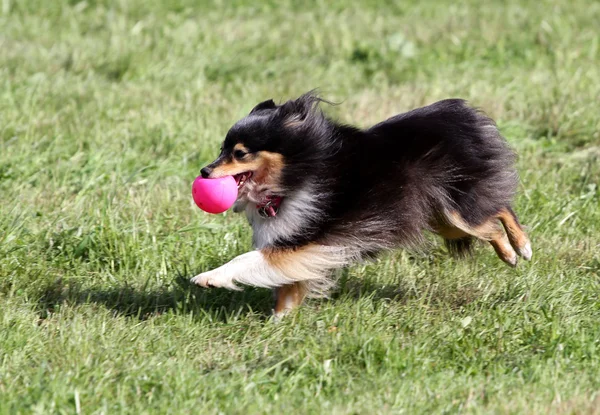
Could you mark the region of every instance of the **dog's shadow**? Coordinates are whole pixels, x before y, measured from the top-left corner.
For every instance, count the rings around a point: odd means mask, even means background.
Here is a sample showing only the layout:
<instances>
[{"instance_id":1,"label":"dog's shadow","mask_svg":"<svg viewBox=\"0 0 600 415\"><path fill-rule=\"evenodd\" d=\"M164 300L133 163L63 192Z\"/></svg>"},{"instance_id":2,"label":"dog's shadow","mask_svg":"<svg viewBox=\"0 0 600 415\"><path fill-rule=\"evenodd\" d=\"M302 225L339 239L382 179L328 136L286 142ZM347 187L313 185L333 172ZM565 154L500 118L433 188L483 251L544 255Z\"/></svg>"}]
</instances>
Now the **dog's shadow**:
<instances>
[{"instance_id":1,"label":"dog's shadow","mask_svg":"<svg viewBox=\"0 0 600 415\"><path fill-rule=\"evenodd\" d=\"M58 280L42 289L38 305L38 309L42 318L55 311L63 305L98 304L110 310L116 315L137 318L142 320L165 313L207 315L214 320L225 321L234 315L246 312L252 312L262 318L268 317L271 313L272 301L272 295L268 290L246 289L239 291L230 291L222 289L214 289L208 290L199 288L191 284L188 277L177 275L172 281L159 288L133 287L125 283L110 287L87 287L76 281L68 281Z\"/></svg>"},{"instance_id":2,"label":"dog's shadow","mask_svg":"<svg viewBox=\"0 0 600 415\"><path fill-rule=\"evenodd\" d=\"M58 280L42 288L38 306L40 317L45 318L63 305L97 304L111 310L114 314L144 320L164 313L187 314L206 316L215 321L226 321L234 316L251 312L261 319L268 319L272 315L273 297L271 290L246 287L239 291L231 291L223 289L202 289L191 284L187 275L177 274L171 282L160 288L132 287L124 283L109 288L85 287L81 282ZM342 297L359 298L365 296L373 296L373 299L401 300L407 293L399 287L380 285L350 277L344 272L337 287L326 301L337 301Z\"/></svg>"}]
</instances>

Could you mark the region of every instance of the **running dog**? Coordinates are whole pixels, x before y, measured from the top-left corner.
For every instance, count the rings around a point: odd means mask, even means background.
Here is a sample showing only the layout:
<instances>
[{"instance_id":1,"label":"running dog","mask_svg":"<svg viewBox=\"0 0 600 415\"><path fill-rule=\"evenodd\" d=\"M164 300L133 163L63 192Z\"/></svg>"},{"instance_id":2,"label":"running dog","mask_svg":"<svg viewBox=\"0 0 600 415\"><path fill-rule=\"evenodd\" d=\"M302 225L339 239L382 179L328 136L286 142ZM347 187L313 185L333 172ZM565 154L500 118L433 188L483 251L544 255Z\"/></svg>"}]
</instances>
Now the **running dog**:
<instances>
[{"instance_id":1,"label":"running dog","mask_svg":"<svg viewBox=\"0 0 600 415\"><path fill-rule=\"evenodd\" d=\"M511 206L518 185L518 176L514 166L515 156L491 119L459 99L448 99L392 117L365 130L336 122L324 115L319 106L324 101L312 92L277 106L273 100L262 102L229 130L216 160L201 170L202 177L211 178L233 175L238 183L239 195L233 209L238 212L244 211L253 230L254 250L239 256L219 268L198 275L190 281L200 286L239 289L238 284L275 288L275 314L280 315L298 306L307 295L323 295L334 284L331 271L386 250L414 246L423 240L424 231L434 232L444 238L450 252L461 255L469 252L475 239L489 242L500 259L512 266L517 265L517 254L528 261L532 255L531 245Z\"/></svg>"}]
</instances>

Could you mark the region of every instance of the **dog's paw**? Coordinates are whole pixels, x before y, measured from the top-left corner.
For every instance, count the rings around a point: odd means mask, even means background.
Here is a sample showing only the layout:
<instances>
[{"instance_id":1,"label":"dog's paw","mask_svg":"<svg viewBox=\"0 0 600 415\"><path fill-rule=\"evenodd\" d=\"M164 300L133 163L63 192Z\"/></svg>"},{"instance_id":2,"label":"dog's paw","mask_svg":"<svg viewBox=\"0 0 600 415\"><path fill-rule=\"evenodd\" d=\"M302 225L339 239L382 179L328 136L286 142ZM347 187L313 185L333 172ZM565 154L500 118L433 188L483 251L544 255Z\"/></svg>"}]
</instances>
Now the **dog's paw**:
<instances>
[{"instance_id":1,"label":"dog's paw","mask_svg":"<svg viewBox=\"0 0 600 415\"><path fill-rule=\"evenodd\" d=\"M518 253L526 260L531 260L532 256L532 250L531 245L529 241L527 241L527 243L522 247L518 249Z\"/></svg>"},{"instance_id":2,"label":"dog's paw","mask_svg":"<svg viewBox=\"0 0 600 415\"><path fill-rule=\"evenodd\" d=\"M218 270L213 270L198 275L190 279L191 283L201 286L205 288L226 288L232 290L240 290L240 288L233 283L232 279L228 277Z\"/></svg>"}]
</instances>

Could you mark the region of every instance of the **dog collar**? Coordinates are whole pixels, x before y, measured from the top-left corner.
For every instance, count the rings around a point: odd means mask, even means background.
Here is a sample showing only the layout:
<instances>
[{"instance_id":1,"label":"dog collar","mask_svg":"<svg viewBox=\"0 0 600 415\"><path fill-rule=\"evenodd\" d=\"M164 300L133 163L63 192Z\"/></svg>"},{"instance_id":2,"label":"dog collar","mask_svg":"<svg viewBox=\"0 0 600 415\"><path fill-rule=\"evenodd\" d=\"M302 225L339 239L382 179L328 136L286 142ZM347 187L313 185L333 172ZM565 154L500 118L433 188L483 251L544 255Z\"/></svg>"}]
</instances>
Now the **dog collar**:
<instances>
[{"instance_id":1,"label":"dog collar","mask_svg":"<svg viewBox=\"0 0 600 415\"><path fill-rule=\"evenodd\" d=\"M267 196L263 203L256 205L259 215L264 218L274 217L277 215L281 203L283 198L280 196Z\"/></svg>"}]
</instances>

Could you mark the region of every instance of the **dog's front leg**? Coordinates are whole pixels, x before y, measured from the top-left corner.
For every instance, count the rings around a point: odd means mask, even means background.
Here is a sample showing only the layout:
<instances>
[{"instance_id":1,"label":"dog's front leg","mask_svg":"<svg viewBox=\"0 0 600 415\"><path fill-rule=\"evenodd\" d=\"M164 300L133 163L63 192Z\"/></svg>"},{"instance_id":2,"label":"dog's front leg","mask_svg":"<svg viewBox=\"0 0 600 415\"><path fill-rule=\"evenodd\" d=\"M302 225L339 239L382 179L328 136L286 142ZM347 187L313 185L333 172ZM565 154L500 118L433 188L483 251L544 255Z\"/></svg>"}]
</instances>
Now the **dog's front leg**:
<instances>
[{"instance_id":1,"label":"dog's front leg","mask_svg":"<svg viewBox=\"0 0 600 415\"><path fill-rule=\"evenodd\" d=\"M261 287L276 287L291 282L291 278L287 276L280 270L271 264L264 251L258 250L246 253L237 257L220 267L210 271L202 273L191 279L192 283L205 287L221 287L235 290L240 288L235 284L238 283Z\"/></svg>"},{"instance_id":2,"label":"dog's front leg","mask_svg":"<svg viewBox=\"0 0 600 415\"><path fill-rule=\"evenodd\" d=\"M219 268L200 274L191 279L192 283L205 287L220 287L232 289L239 289L236 283L268 288L273 288L300 282L309 283L315 287L328 285L328 277L329 271L347 264L351 257L344 248L331 247L313 244L299 248L269 248L249 252L239 256Z\"/></svg>"},{"instance_id":3,"label":"dog's front leg","mask_svg":"<svg viewBox=\"0 0 600 415\"><path fill-rule=\"evenodd\" d=\"M275 306L273 311L276 317L282 317L286 314L300 305L303 301L307 293L307 288L303 282L296 282L296 283L285 285L274 289Z\"/></svg>"}]
</instances>

